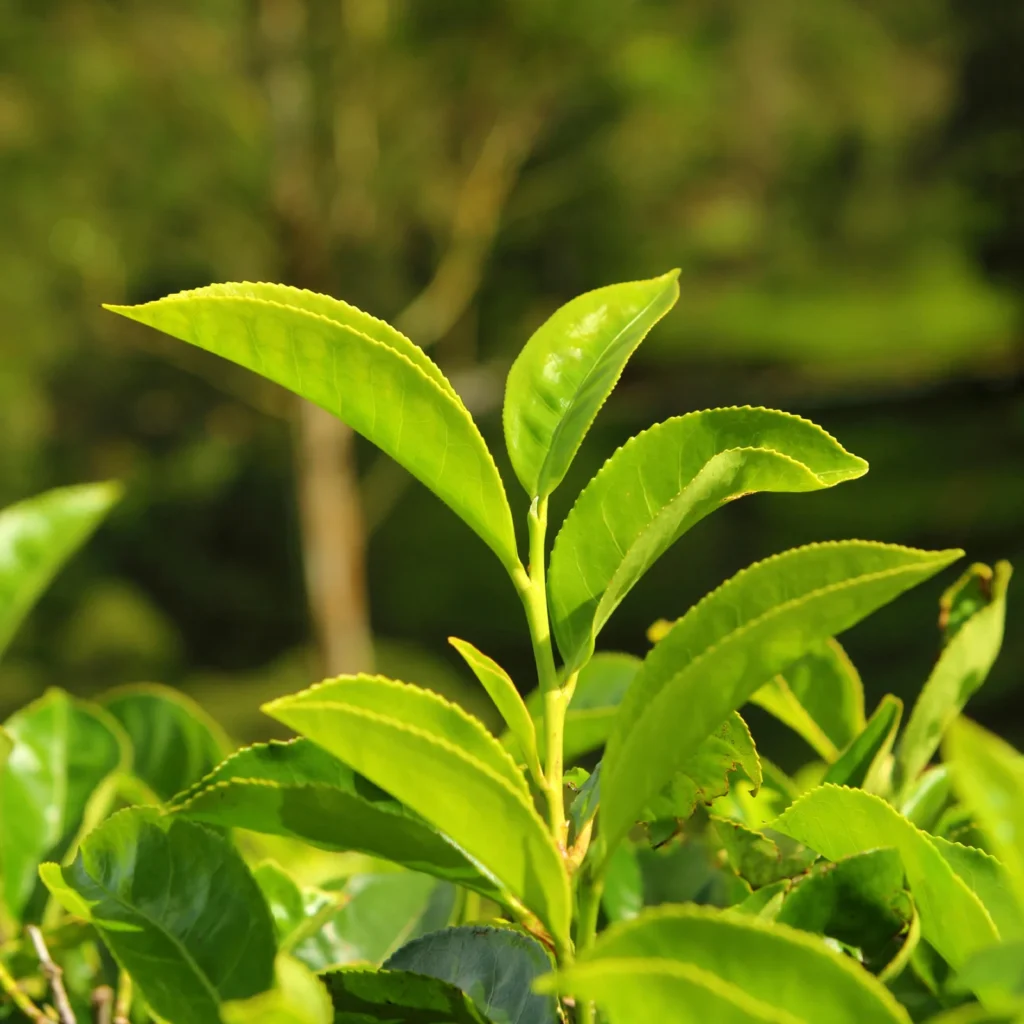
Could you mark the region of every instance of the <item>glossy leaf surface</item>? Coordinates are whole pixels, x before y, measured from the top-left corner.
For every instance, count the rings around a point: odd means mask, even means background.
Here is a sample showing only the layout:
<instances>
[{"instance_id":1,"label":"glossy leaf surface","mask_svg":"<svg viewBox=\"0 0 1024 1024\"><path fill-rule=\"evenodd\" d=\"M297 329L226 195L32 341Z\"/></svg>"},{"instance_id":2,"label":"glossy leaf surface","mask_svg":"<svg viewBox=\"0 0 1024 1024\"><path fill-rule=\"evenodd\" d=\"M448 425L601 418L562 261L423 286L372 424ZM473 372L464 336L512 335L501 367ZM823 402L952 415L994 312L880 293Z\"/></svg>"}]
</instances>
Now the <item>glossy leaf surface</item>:
<instances>
[{"instance_id":1,"label":"glossy leaf surface","mask_svg":"<svg viewBox=\"0 0 1024 1024\"><path fill-rule=\"evenodd\" d=\"M44 697L15 713L4 725L13 744L6 769L0 775L0 860L3 866L4 899L10 913L20 920L24 914L33 918L38 911L38 867L43 861L63 858L82 826L93 791L112 773L131 764L127 739L115 720L97 706L73 698L61 690L49 690Z\"/></svg>"},{"instance_id":2,"label":"glossy leaf surface","mask_svg":"<svg viewBox=\"0 0 1024 1024\"><path fill-rule=\"evenodd\" d=\"M156 1014L170 1021L221 1024L221 1002L249 998L271 988L274 978L275 940L273 923L261 892L236 850L224 838L197 824L166 817L151 809L132 809L115 814L86 838L73 864L64 868L49 863L43 868L44 881L66 910L91 922L120 965L131 974L136 987Z\"/></svg>"},{"instance_id":3,"label":"glossy leaf surface","mask_svg":"<svg viewBox=\"0 0 1024 1024\"><path fill-rule=\"evenodd\" d=\"M869 542L851 541L805 546L767 559L737 574L689 610L650 652L622 704L606 749L603 788L603 828L612 846L627 832L642 808L666 784L704 738L766 682L806 653L808 647L844 630L959 557L960 551L929 552Z\"/></svg>"},{"instance_id":4,"label":"glossy leaf surface","mask_svg":"<svg viewBox=\"0 0 1024 1024\"><path fill-rule=\"evenodd\" d=\"M845 451L831 436L810 422L788 414L765 409L733 408L694 413L666 421L636 436L615 452L580 495L558 534L552 551L549 578L553 627L563 659L571 670L593 653L595 637L628 592L659 557L690 527L730 500L757 491L813 491L864 475L868 464Z\"/></svg>"},{"instance_id":5,"label":"glossy leaf surface","mask_svg":"<svg viewBox=\"0 0 1024 1024\"><path fill-rule=\"evenodd\" d=\"M226 284L185 292L139 306L107 308L251 369L327 410L386 452L453 509L492 549L510 572L518 566L514 530L504 488L492 457L464 405L425 354L389 327L326 297L264 285Z\"/></svg>"},{"instance_id":6,"label":"glossy leaf surface","mask_svg":"<svg viewBox=\"0 0 1024 1024\"><path fill-rule=\"evenodd\" d=\"M191 699L174 689L154 684L141 684L108 691L101 699L102 705L121 725L131 740L133 753L132 771L164 802L199 781L216 767L227 754L229 745L222 729Z\"/></svg>"},{"instance_id":7,"label":"glossy leaf surface","mask_svg":"<svg viewBox=\"0 0 1024 1024\"><path fill-rule=\"evenodd\" d=\"M274 987L268 991L244 1000L227 1002L222 1008L221 1015L224 1024L334 1024L334 1012L330 997L323 983L308 969L291 957L279 956L276 962Z\"/></svg>"},{"instance_id":8,"label":"glossy leaf surface","mask_svg":"<svg viewBox=\"0 0 1024 1024\"><path fill-rule=\"evenodd\" d=\"M902 701L891 695L885 695L862 731L829 767L823 778L822 782L861 788L874 792L883 781L885 760L889 757L899 725L903 708Z\"/></svg>"},{"instance_id":9,"label":"glossy leaf surface","mask_svg":"<svg viewBox=\"0 0 1024 1024\"><path fill-rule=\"evenodd\" d=\"M368 1024L372 1021L385 1021L389 1024L492 1024L474 1002L455 986L435 978L407 971L391 970L372 971L360 970L344 970L328 973L323 979L329 989L335 1010L334 1024Z\"/></svg>"},{"instance_id":10,"label":"glossy leaf surface","mask_svg":"<svg viewBox=\"0 0 1024 1024\"><path fill-rule=\"evenodd\" d=\"M533 983L551 970L552 963L540 943L520 932L505 928L459 927L438 931L414 940L391 956L384 965L387 970L400 970L435 978L455 986L465 993L488 1018L497 1021L515 1021L519 1024L558 1024L555 1001L550 995L541 995L533 991Z\"/></svg>"},{"instance_id":11,"label":"glossy leaf surface","mask_svg":"<svg viewBox=\"0 0 1024 1024\"><path fill-rule=\"evenodd\" d=\"M653 325L672 308L678 296L678 270L654 279L608 286L579 296L557 310L529 339L509 371L504 401L503 420L507 448L517 476L531 497L545 497L558 486L599 410L615 386L626 362Z\"/></svg>"},{"instance_id":12,"label":"glossy leaf surface","mask_svg":"<svg viewBox=\"0 0 1024 1024\"><path fill-rule=\"evenodd\" d=\"M773 825L776 830L789 835L834 861L876 848L892 847L898 850L902 859L909 887L920 915L923 935L955 969L974 952L997 941L999 937L992 919L979 899L957 875L925 834L917 829L880 798L859 790L823 785L811 791L793 804Z\"/></svg>"},{"instance_id":13,"label":"glossy leaf surface","mask_svg":"<svg viewBox=\"0 0 1024 1024\"><path fill-rule=\"evenodd\" d=\"M359 851L469 887L500 901L500 890L451 843L413 811L308 739L299 739L284 743L255 744L233 755L196 786L181 795L171 809L180 816L216 826L241 828L261 833L292 837L326 850Z\"/></svg>"},{"instance_id":14,"label":"glossy leaf surface","mask_svg":"<svg viewBox=\"0 0 1024 1024\"><path fill-rule=\"evenodd\" d=\"M999 652L1004 634L1007 589L1012 571L1008 562L999 562L993 571L982 565L975 565L952 587L947 590L940 605L942 620L948 624L952 620L957 626L919 695L913 708L897 752L900 779L911 783L927 765L937 749L946 730L985 680ZM987 603L979 605L975 596L976 589L987 598Z\"/></svg>"},{"instance_id":15,"label":"glossy leaf surface","mask_svg":"<svg viewBox=\"0 0 1024 1024\"><path fill-rule=\"evenodd\" d=\"M4 651L26 615L64 562L86 541L119 498L122 491L117 484L105 483L55 489L0 510L0 654Z\"/></svg>"},{"instance_id":16,"label":"glossy leaf surface","mask_svg":"<svg viewBox=\"0 0 1024 1024\"><path fill-rule=\"evenodd\" d=\"M560 944L568 941L570 909L568 879L560 856L530 799L525 782L504 749L479 724L437 696L400 683L357 677L328 682L265 706L267 713L318 743L426 819L482 865L501 886L538 916ZM402 715L412 707L421 712L415 717ZM472 746L459 745L465 736L472 736ZM516 836L514 844L506 841L509 834Z\"/></svg>"}]
</instances>

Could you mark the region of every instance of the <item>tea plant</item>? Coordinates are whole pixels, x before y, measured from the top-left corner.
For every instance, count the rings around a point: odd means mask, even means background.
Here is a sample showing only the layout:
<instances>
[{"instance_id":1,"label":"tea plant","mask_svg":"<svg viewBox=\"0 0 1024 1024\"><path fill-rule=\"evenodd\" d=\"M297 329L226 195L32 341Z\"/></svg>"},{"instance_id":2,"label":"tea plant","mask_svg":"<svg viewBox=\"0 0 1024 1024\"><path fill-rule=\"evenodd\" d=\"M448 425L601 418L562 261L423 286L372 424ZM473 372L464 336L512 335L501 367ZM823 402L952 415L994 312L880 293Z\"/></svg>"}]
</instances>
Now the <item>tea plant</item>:
<instances>
[{"instance_id":1,"label":"tea plant","mask_svg":"<svg viewBox=\"0 0 1024 1024\"><path fill-rule=\"evenodd\" d=\"M221 733L189 700L156 685L115 690L93 704L54 690L7 720L0 802L5 942L0 957L8 1017L102 1021L503 1024L698 1022L962 1022L1024 1019L1024 757L959 714L994 662L1002 640L1009 565L969 567L940 600L941 652L901 732L902 701L888 695L868 717L860 678L834 636L962 556L864 541L822 543L786 551L739 572L677 619L653 624L646 658L595 651L601 629L651 565L692 527L725 503L756 492L809 492L856 480L868 467L813 422L765 408L717 409L670 418L626 442L585 487L549 544L549 503L630 355L678 296L675 274L591 291L560 308L529 340L509 372L502 420L510 461L529 498L525 563L501 475L454 388L423 351L387 324L329 297L271 284L218 285L115 311L252 369L339 416L435 492L491 549L520 597L536 664L536 687L526 699L502 667L464 638L450 640L506 721L502 738L434 692L374 675L341 676L264 707L299 738L250 746L227 756ZM49 576L96 523L115 495L103 487L53 492L0 515L0 638L6 641ZM805 740L815 758L793 778L760 757L740 710L752 702ZM294 857L301 844L333 854L331 874L310 887Z\"/></svg>"}]
</instances>

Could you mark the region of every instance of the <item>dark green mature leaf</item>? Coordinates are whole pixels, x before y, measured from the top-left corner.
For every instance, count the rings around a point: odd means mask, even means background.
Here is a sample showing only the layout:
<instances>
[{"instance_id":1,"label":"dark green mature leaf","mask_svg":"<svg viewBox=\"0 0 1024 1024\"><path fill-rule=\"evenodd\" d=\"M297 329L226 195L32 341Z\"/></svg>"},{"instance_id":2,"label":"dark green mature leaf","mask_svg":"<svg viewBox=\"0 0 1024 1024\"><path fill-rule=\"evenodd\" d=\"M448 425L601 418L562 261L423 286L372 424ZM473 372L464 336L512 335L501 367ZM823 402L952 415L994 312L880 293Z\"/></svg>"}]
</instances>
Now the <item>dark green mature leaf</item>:
<instances>
[{"instance_id":1,"label":"dark green mature leaf","mask_svg":"<svg viewBox=\"0 0 1024 1024\"><path fill-rule=\"evenodd\" d=\"M859 477L867 471L867 463L845 451L826 431L799 417L770 410L750 407L708 410L670 419L634 437L614 453L580 495L557 536L552 552L549 576L553 629L568 670L583 664L593 651L596 636L625 596L650 567L687 530L716 509L735 498L758 491L813 491Z\"/></svg>"},{"instance_id":2,"label":"dark green mature leaf","mask_svg":"<svg viewBox=\"0 0 1024 1024\"><path fill-rule=\"evenodd\" d=\"M407 971L391 970L372 971L360 970L343 970L329 973L323 979L329 989L335 1010L334 1024L369 1024L374 1021L385 1021L389 1024L491 1024L489 1018L456 986L432 977Z\"/></svg>"},{"instance_id":3,"label":"dark green mature leaf","mask_svg":"<svg viewBox=\"0 0 1024 1024\"><path fill-rule=\"evenodd\" d=\"M882 984L849 959L831 951L821 941L795 929L736 914L679 906L647 911L634 920L611 927L567 969L540 983L540 988L597 1000L614 1024L665 1021L705 1024L709 1021L777 1021L789 1024L850 1024L910 1022L908 1016Z\"/></svg>"},{"instance_id":4,"label":"dark green mature leaf","mask_svg":"<svg viewBox=\"0 0 1024 1024\"><path fill-rule=\"evenodd\" d=\"M603 829L611 847L627 832L644 806L663 787L705 738L767 681L805 654L809 646L845 629L959 557L960 551L928 552L871 542L847 541L798 548L767 559L737 574L690 609L649 653L623 701L606 748L603 788Z\"/></svg>"},{"instance_id":5,"label":"dark green mature leaf","mask_svg":"<svg viewBox=\"0 0 1024 1024\"><path fill-rule=\"evenodd\" d=\"M4 651L23 620L38 598L65 561L85 542L120 497L120 486L111 482L55 489L0 510L0 654Z\"/></svg>"},{"instance_id":6,"label":"dark green mature leaf","mask_svg":"<svg viewBox=\"0 0 1024 1024\"><path fill-rule=\"evenodd\" d=\"M230 745L221 728L192 700L177 690L155 684L140 684L108 690L100 699L102 705L124 727L133 745L133 773L149 786L160 799L165 801L201 780L227 755Z\"/></svg>"},{"instance_id":7,"label":"dark green mature leaf","mask_svg":"<svg viewBox=\"0 0 1024 1024\"><path fill-rule=\"evenodd\" d=\"M798 881L783 903L775 921L806 931L828 936L860 951L866 968L877 974L898 955L907 938L914 915L914 904L905 887L904 871L899 851L883 848L852 856L833 863L819 862L806 878Z\"/></svg>"},{"instance_id":8,"label":"dark green mature leaf","mask_svg":"<svg viewBox=\"0 0 1024 1024\"><path fill-rule=\"evenodd\" d=\"M447 836L492 875L499 885L536 915L563 949L568 943L570 904L568 879L562 858L532 803L524 778L499 743L476 721L436 695L400 683L369 677L353 677L330 681L266 705L264 711L313 740L403 802Z\"/></svg>"},{"instance_id":9,"label":"dark green mature leaf","mask_svg":"<svg viewBox=\"0 0 1024 1024\"><path fill-rule=\"evenodd\" d=\"M975 951L999 940L996 927L981 901L949 865L927 835L916 828L881 799L863 791L827 785L810 791L791 806L773 824L773 828L798 840L834 861L880 847L893 847L900 852L910 889L920 914L923 936L954 968L958 968Z\"/></svg>"},{"instance_id":10,"label":"dark green mature leaf","mask_svg":"<svg viewBox=\"0 0 1024 1024\"><path fill-rule=\"evenodd\" d=\"M712 817L712 824L734 871L757 889L797 876L806 871L817 858L817 852L785 835L769 830L757 831L731 819Z\"/></svg>"},{"instance_id":11,"label":"dark green mature leaf","mask_svg":"<svg viewBox=\"0 0 1024 1024\"><path fill-rule=\"evenodd\" d=\"M492 457L468 411L427 355L389 326L329 297L273 285L223 284L181 293L135 307L111 306L107 308L249 368L331 412L391 456L451 507L492 549L511 573L519 567L513 523L504 488Z\"/></svg>"},{"instance_id":12,"label":"dark green mature leaf","mask_svg":"<svg viewBox=\"0 0 1024 1024\"><path fill-rule=\"evenodd\" d=\"M840 751L862 732L865 722L863 686L859 674L839 643L831 637L814 648L788 668L784 675L779 675L756 691L750 700L793 729L828 763L835 761Z\"/></svg>"},{"instance_id":13,"label":"dark green mature leaf","mask_svg":"<svg viewBox=\"0 0 1024 1024\"><path fill-rule=\"evenodd\" d=\"M244 1000L225 1003L221 1013L223 1024L334 1024L334 1011L329 994L322 981L295 959L282 955L276 961L274 987L268 991Z\"/></svg>"},{"instance_id":14,"label":"dark green mature leaf","mask_svg":"<svg viewBox=\"0 0 1024 1024\"><path fill-rule=\"evenodd\" d=\"M1016 890L1018 901L1024 906L1024 756L998 737L966 719L959 719L950 728L944 751L946 759L951 768L954 787L964 804L972 811L1002 862Z\"/></svg>"},{"instance_id":15,"label":"dark green mature leaf","mask_svg":"<svg viewBox=\"0 0 1024 1024\"><path fill-rule=\"evenodd\" d=\"M38 888L38 867L44 860L63 858L81 830L91 796L109 775L130 765L131 756L128 740L116 720L100 708L54 689L10 717L4 726L13 744L6 769L0 775L0 861L3 867L4 901L15 919L33 918L42 910L37 897L46 893Z\"/></svg>"},{"instance_id":16,"label":"dark green mature leaf","mask_svg":"<svg viewBox=\"0 0 1024 1024\"><path fill-rule=\"evenodd\" d=\"M199 825L161 815L154 810L137 808L119 812L86 837L73 864L64 868L48 863L40 870L46 885L67 911L92 923L119 964L132 976L136 986L156 1014L170 1021L194 1024L221 1024L220 1006L224 1001L250 998L273 985L275 949L274 926L261 892L237 851L224 838Z\"/></svg>"},{"instance_id":17,"label":"dark green mature leaf","mask_svg":"<svg viewBox=\"0 0 1024 1024\"><path fill-rule=\"evenodd\" d=\"M937 749L946 730L985 680L1000 650L1004 633L1007 588L1012 572L1009 562L999 562L993 571L984 565L974 565L942 596L940 619L942 624L955 626L940 657L917 699L897 749L897 769L902 786L911 784L926 766ZM979 605L979 591L988 601Z\"/></svg>"},{"instance_id":18,"label":"dark green mature leaf","mask_svg":"<svg viewBox=\"0 0 1024 1024\"><path fill-rule=\"evenodd\" d=\"M177 815L209 824L295 838L327 850L362 852L469 887L501 902L501 891L463 853L412 810L306 738L285 742L260 743L236 753L192 789L182 794L170 809Z\"/></svg>"},{"instance_id":19,"label":"dark green mature leaf","mask_svg":"<svg viewBox=\"0 0 1024 1024\"><path fill-rule=\"evenodd\" d=\"M898 730L903 708L902 700L892 695L885 695L861 733L854 739L825 773L822 782L863 788L872 792L878 792L889 783L885 769Z\"/></svg>"},{"instance_id":20,"label":"dark green mature leaf","mask_svg":"<svg viewBox=\"0 0 1024 1024\"><path fill-rule=\"evenodd\" d=\"M503 416L506 444L516 474L531 497L545 497L558 486L598 412L615 385L627 360L654 324L671 309L678 297L677 270L650 280L613 285L585 293L558 309L529 339L512 366L507 379Z\"/></svg>"},{"instance_id":21,"label":"dark green mature leaf","mask_svg":"<svg viewBox=\"0 0 1024 1024\"><path fill-rule=\"evenodd\" d=\"M550 995L540 995L533 991L533 982L551 970L552 964L542 945L526 935L508 928L458 927L432 933L415 940L399 950L386 961L384 969L406 971L439 979L455 986L464 992L489 1019L527 1024L558 1024L555 1001Z\"/></svg>"}]
</instances>

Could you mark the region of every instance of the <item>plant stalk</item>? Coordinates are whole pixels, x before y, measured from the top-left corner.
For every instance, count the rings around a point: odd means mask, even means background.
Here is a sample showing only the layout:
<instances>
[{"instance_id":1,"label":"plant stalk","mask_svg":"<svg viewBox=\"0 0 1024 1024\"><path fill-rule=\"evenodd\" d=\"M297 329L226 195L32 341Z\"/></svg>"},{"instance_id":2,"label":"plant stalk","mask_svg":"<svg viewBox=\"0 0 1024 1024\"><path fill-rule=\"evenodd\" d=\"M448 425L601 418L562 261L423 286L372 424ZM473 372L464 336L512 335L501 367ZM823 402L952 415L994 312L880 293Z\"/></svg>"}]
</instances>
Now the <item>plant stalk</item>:
<instances>
[{"instance_id":1,"label":"plant stalk","mask_svg":"<svg viewBox=\"0 0 1024 1024\"><path fill-rule=\"evenodd\" d=\"M53 1000L61 1024L78 1024L63 983L63 969L53 961L40 929L34 925L28 925L26 930L38 958L43 971L49 981Z\"/></svg>"},{"instance_id":2,"label":"plant stalk","mask_svg":"<svg viewBox=\"0 0 1024 1024\"><path fill-rule=\"evenodd\" d=\"M0 987L9 996L16 1007L27 1019L37 1022L48 1022L47 1016L22 990L3 962L0 960Z\"/></svg>"},{"instance_id":3,"label":"plant stalk","mask_svg":"<svg viewBox=\"0 0 1024 1024\"><path fill-rule=\"evenodd\" d=\"M576 940L576 954L582 953L591 946L595 938L604 884L603 877L584 871L579 880L578 898L579 912ZM595 1024L596 1018L595 1004L591 1001L585 1000L577 1004L577 1024Z\"/></svg>"}]
</instances>

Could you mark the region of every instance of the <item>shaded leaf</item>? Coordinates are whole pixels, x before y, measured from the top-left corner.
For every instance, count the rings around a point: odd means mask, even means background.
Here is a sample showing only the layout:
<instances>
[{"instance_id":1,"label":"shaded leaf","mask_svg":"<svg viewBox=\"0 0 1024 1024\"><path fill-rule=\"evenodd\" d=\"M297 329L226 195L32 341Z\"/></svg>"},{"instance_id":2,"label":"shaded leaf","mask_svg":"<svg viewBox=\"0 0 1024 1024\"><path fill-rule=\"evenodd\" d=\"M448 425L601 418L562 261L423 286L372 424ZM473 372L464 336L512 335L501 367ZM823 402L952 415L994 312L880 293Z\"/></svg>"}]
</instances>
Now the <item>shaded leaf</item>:
<instances>
[{"instance_id":1,"label":"shaded leaf","mask_svg":"<svg viewBox=\"0 0 1024 1024\"><path fill-rule=\"evenodd\" d=\"M919 828L929 832L933 831L943 812L949 804L952 784L947 766L939 765L926 771L913 783L908 787L899 808L900 812Z\"/></svg>"},{"instance_id":2,"label":"shaded leaf","mask_svg":"<svg viewBox=\"0 0 1024 1024\"><path fill-rule=\"evenodd\" d=\"M885 695L861 733L853 739L823 776L822 782L861 788L876 793L888 783L885 768L898 730L903 708L902 700L892 695Z\"/></svg>"},{"instance_id":3,"label":"shaded leaf","mask_svg":"<svg viewBox=\"0 0 1024 1024\"><path fill-rule=\"evenodd\" d=\"M279 956L276 961L274 987L268 991L244 1000L225 1003L222 1009L223 1024L334 1024L334 1013L330 997L323 983L308 969L291 957Z\"/></svg>"},{"instance_id":4,"label":"shaded leaf","mask_svg":"<svg viewBox=\"0 0 1024 1024\"><path fill-rule=\"evenodd\" d=\"M598 810L600 799L600 780L601 766L600 761L593 771L584 782L570 805L568 814L571 827L570 842L574 842L586 826L592 821Z\"/></svg>"},{"instance_id":5,"label":"shaded leaf","mask_svg":"<svg viewBox=\"0 0 1024 1024\"><path fill-rule=\"evenodd\" d=\"M772 557L737 574L689 610L649 653L622 703L606 748L603 787L603 827L610 847L625 834L648 801L657 794L705 738L764 683L806 653L807 648L855 624L871 612L958 558L959 551L927 552L870 542L850 541L807 546Z\"/></svg>"},{"instance_id":6,"label":"shaded leaf","mask_svg":"<svg viewBox=\"0 0 1024 1024\"><path fill-rule=\"evenodd\" d=\"M91 922L121 967L131 975L136 987L156 1014L168 1020L204 1024L221 1024L220 1008L223 1001L250 998L273 985L275 949L274 926L262 894L237 851L224 838L199 825L164 816L151 809L131 809L117 813L86 837L73 864L64 868L48 863L40 871L47 886L68 912Z\"/></svg>"},{"instance_id":7,"label":"shaded leaf","mask_svg":"<svg viewBox=\"0 0 1024 1024\"><path fill-rule=\"evenodd\" d=\"M789 879L805 872L817 858L817 852L785 835L772 830L756 831L730 819L712 818L715 833L725 850L728 860L734 871L756 889Z\"/></svg>"},{"instance_id":8,"label":"shaded leaf","mask_svg":"<svg viewBox=\"0 0 1024 1024\"><path fill-rule=\"evenodd\" d=\"M727 502L757 491L813 491L859 477L867 471L867 463L845 451L830 435L805 419L772 410L746 407L708 410L670 419L637 435L615 452L581 493L556 538L551 556L549 578L553 628L563 659L570 670L585 662L593 651L596 636L629 591L663 553L691 527Z\"/></svg>"},{"instance_id":9,"label":"shaded leaf","mask_svg":"<svg viewBox=\"0 0 1024 1024\"><path fill-rule=\"evenodd\" d=\"M329 989L335 1010L334 1024L367 1024L372 1021L384 1020L392 1024L491 1024L480 1009L456 986L432 977L407 971L391 970L372 971L362 970L342 970L329 973L323 979Z\"/></svg>"},{"instance_id":10,"label":"shaded leaf","mask_svg":"<svg viewBox=\"0 0 1024 1024\"><path fill-rule=\"evenodd\" d=\"M644 906L644 887L642 870L635 849L628 843L622 843L616 849L609 859L602 892L602 907L609 921L613 922L633 919L638 915Z\"/></svg>"},{"instance_id":11,"label":"shaded leaf","mask_svg":"<svg viewBox=\"0 0 1024 1024\"><path fill-rule=\"evenodd\" d=\"M513 523L504 488L492 457L468 411L426 355L385 324L327 297L271 285L223 284L177 294L143 305L104 307L251 369L329 411L387 453L445 502L489 545L510 572L519 567Z\"/></svg>"},{"instance_id":12,"label":"shaded leaf","mask_svg":"<svg viewBox=\"0 0 1024 1024\"><path fill-rule=\"evenodd\" d=\"M677 271L649 280L612 285L583 294L562 306L531 336L510 369L505 390L503 421L506 444L515 473L531 497L545 497L558 486L598 412L616 384L626 362L653 325L672 308L678 296Z\"/></svg>"}]
</instances>

